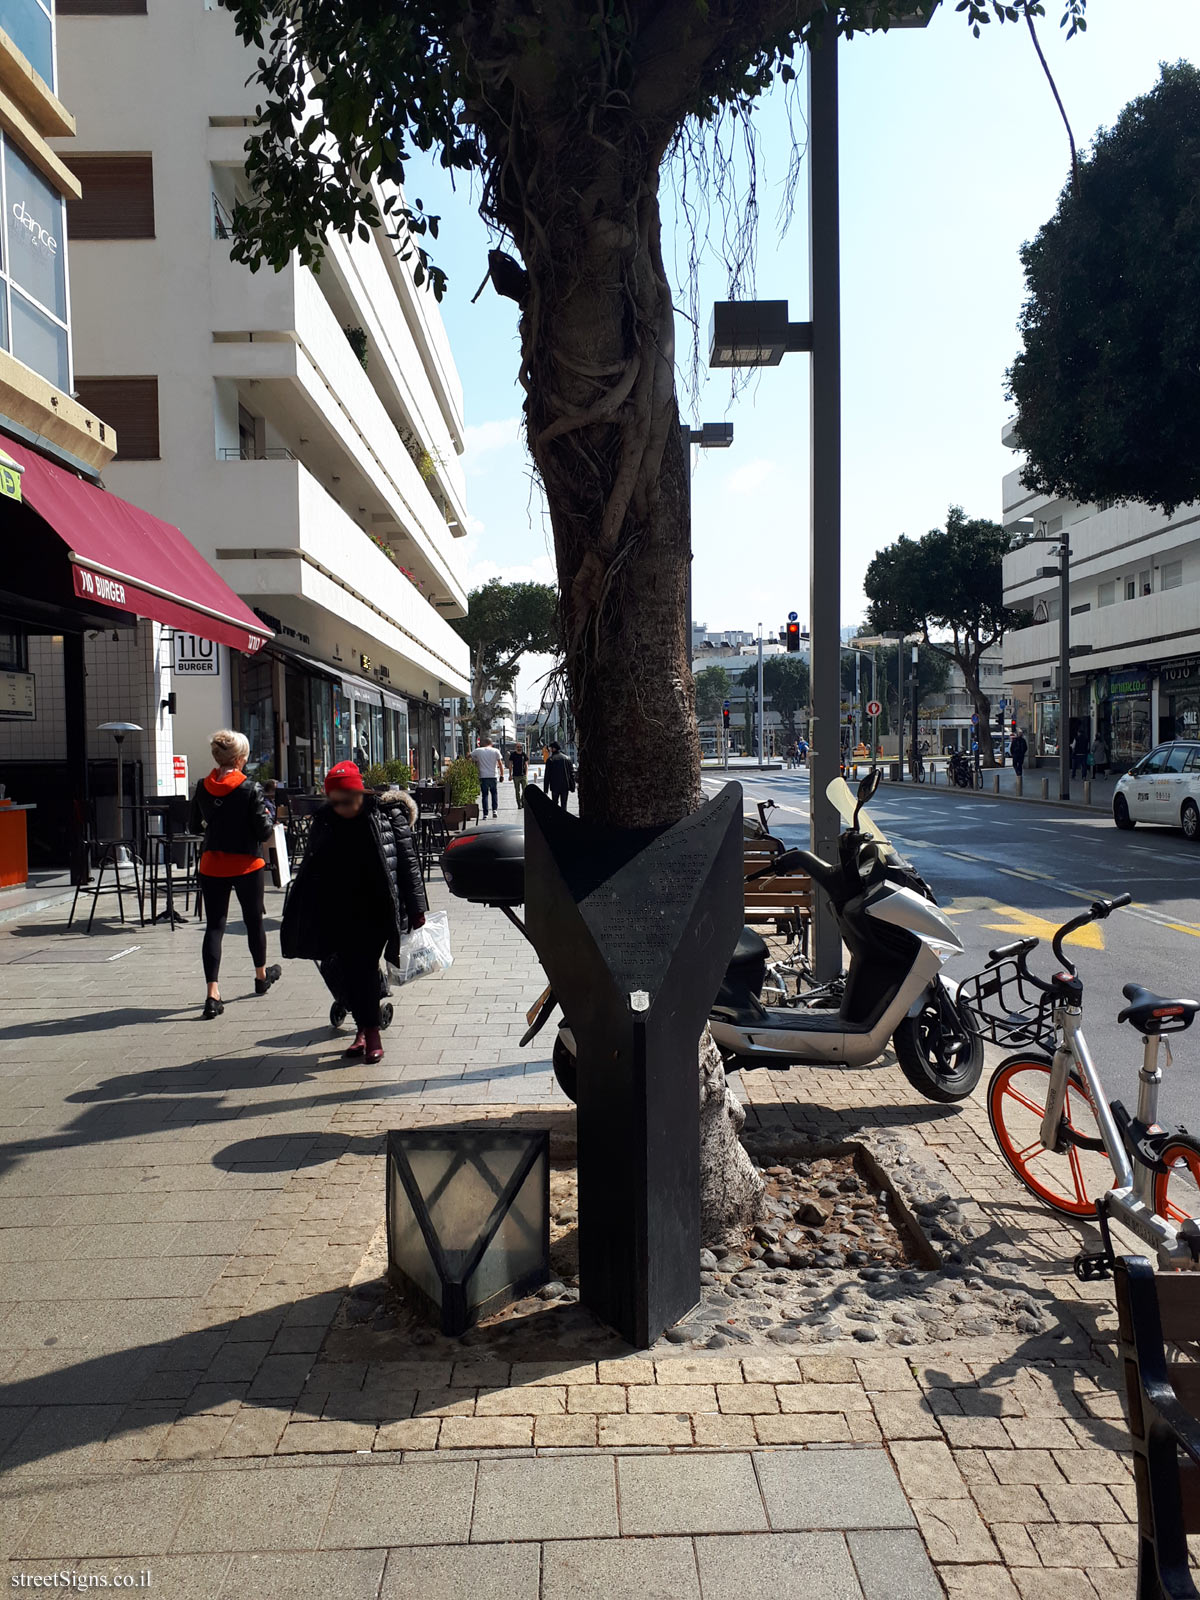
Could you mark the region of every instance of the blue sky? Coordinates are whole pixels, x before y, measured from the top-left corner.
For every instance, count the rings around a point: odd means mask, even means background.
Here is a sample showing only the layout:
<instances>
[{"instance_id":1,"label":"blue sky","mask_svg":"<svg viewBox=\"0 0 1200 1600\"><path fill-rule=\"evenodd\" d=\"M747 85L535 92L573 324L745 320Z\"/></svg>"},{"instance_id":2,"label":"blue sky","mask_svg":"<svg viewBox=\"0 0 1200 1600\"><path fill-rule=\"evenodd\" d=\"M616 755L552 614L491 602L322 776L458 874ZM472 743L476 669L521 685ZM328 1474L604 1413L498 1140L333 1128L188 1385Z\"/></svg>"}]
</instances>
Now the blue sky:
<instances>
[{"instance_id":1,"label":"blue sky","mask_svg":"<svg viewBox=\"0 0 1200 1600\"><path fill-rule=\"evenodd\" d=\"M948 503L961 503L970 514L999 517L1001 478L1016 462L1000 444L1005 370L1017 348L1016 322L1024 290L1017 250L1051 214L1069 168L1065 133L1025 28L992 25L977 42L948 0L926 30L858 38L841 48L844 504L842 620L856 622L863 610L861 579L874 550L905 532L917 536L942 521ZM808 362L792 355L732 399L728 373L706 377L698 421L733 420L736 438L728 452L696 453L693 506L695 616L714 627L777 628L791 608L808 615ZM554 579L549 532L520 433L516 307L487 289L472 307L490 241L464 186L454 194L437 168L413 163L406 187L444 217L435 255L452 279L442 310L466 393L471 584L493 577ZM1059 0L1050 0L1039 33L1081 146L1156 80L1160 60L1200 59L1200 0L1090 0L1088 32L1066 44L1057 27ZM774 92L760 108L760 230L756 294L788 299L795 319L807 316L806 190L802 179L795 222L781 241L775 219L791 146L783 97ZM711 250L700 269L704 328L712 301L725 296L724 268ZM686 249L667 184L663 186L667 262ZM537 703L536 663L521 676L520 704ZM680 359L690 351L690 325L678 319Z\"/></svg>"}]
</instances>

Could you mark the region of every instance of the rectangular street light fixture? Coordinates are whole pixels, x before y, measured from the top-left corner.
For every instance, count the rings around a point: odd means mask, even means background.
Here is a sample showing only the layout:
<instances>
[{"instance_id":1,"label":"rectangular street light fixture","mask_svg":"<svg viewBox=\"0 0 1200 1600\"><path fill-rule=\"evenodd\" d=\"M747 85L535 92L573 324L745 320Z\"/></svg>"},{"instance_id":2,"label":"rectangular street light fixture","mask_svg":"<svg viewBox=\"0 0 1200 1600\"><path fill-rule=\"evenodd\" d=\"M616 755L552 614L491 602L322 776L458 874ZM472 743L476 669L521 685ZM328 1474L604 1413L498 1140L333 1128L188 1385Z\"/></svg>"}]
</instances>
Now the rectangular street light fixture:
<instances>
[{"instance_id":1,"label":"rectangular street light fixture","mask_svg":"<svg viewBox=\"0 0 1200 1600\"><path fill-rule=\"evenodd\" d=\"M549 1279L549 1133L545 1131L390 1131L387 1137L387 1199L388 1274L432 1313L445 1335L457 1337L482 1317L541 1286Z\"/></svg>"},{"instance_id":2,"label":"rectangular street light fixture","mask_svg":"<svg viewBox=\"0 0 1200 1600\"><path fill-rule=\"evenodd\" d=\"M788 301L718 302L714 305L710 326L709 365L714 367L776 366L787 352L812 351L812 324L808 322L791 323L788 318Z\"/></svg>"}]
</instances>

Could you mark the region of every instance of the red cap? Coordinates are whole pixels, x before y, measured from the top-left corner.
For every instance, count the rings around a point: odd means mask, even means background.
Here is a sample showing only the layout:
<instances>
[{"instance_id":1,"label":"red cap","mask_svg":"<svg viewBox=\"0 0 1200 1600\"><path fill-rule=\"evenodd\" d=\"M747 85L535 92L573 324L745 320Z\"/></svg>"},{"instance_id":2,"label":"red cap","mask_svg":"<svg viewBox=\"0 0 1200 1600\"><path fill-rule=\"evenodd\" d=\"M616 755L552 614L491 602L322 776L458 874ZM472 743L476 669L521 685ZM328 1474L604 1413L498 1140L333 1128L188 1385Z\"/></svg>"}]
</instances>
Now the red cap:
<instances>
[{"instance_id":1,"label":"red cap","mask_svg":"<svg viewBox=\"0 0 1200 1600\"><path fill-rule=\"evenodd\" d=\"M324 781L325 794L329 795L336 791L364 791L364 785L362 775L357 765L351 761L342 761L329 768Z\"/></svg>"}]
</instances>

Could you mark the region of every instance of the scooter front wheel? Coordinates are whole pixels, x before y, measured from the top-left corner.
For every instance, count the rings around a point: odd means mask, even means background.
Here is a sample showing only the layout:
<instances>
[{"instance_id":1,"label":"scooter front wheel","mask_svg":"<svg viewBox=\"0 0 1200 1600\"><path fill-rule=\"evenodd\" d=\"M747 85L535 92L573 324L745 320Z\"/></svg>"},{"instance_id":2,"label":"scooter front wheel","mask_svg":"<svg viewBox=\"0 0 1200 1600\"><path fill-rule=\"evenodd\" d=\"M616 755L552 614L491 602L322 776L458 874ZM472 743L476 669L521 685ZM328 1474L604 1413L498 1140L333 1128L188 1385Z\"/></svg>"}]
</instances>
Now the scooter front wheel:
<instances>
[{"instance_id":1,"label":"scooter front wheel","mask_svg":"<svg viewBox=\"0 0 1200 1600\"><path fill-rule=\"evenodd\" d=\"M903 1021L894 1033L893 1041L900 1067L909 1083L928 1099L943 1103L952 1103L967 1098L978 1084L984 1063L984 1045L974 1021L965 1007L958 1005L940 985L920 1013Z\"/></svg>"}]
</instances>

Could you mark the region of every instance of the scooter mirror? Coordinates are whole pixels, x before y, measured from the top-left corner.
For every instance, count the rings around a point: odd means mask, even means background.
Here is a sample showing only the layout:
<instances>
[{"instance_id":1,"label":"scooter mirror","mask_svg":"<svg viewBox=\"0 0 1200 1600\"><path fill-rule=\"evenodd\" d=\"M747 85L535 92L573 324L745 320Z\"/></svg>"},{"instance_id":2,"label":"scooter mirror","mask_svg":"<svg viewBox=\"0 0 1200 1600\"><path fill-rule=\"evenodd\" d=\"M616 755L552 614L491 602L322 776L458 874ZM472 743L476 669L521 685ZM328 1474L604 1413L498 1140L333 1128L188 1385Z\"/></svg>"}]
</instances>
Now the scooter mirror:
<instances>
[{"instance_id":1,"label":"scooter mirror","mask_svg":"<svg viewBox=\"0 0 1200 1600\"><path fill-rule=\"evenodd\" d=\"M859 783L857 787L857 801L860 806L866 804L874 795L879 787L882 777L882 770L878 767L874 767Z\"/></svg>"}]
</instances>

